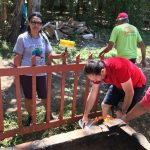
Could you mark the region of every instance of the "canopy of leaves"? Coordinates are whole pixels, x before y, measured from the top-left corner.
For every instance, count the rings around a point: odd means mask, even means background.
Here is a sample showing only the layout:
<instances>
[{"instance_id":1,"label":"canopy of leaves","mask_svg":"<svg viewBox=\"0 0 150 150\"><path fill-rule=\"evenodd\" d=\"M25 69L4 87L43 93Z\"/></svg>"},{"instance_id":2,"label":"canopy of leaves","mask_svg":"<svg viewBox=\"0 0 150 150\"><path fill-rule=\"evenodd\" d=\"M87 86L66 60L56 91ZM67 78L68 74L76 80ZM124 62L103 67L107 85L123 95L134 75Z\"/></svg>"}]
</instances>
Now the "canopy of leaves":
<instances>
[{"instance_id":1,"label":"canopy of leaves","mask_svg":"<svg viewBox=\"0 0 150 150\"><path fill-rule=\"evenodd\" d=\"M143 25L143 20L145 17L145 10L149 10L150 2L149 0L42 0L41 3L41 13L43 14L45 22L56 20L66 20L69 18L73 18L76 20L82 21L86 21L88 25L92 28L96 26L101 27L113 27L115 22L116 17L118 13L124 11L128 13L129 17L130 23L138 27L142 27ZM20 27L19 25L22 19L18 19L19 15L15 14L20 12L21 6L23 0L16 1L14 0L0 0L0 10L1 14L0 21L0 28L1 26L0 33L0 37L6 40L15 41L18 34L19 34L18 31L12 31L12 27L15 27L15 29L19 29ZM32 4L33 6L32 0L28 0L28 5L30 9L32 9ZM12 35L12 34L16 34L17 35L13 36ZM29 12L32 12L32 10L29 10Z\"/></svg>"}]
</instances>

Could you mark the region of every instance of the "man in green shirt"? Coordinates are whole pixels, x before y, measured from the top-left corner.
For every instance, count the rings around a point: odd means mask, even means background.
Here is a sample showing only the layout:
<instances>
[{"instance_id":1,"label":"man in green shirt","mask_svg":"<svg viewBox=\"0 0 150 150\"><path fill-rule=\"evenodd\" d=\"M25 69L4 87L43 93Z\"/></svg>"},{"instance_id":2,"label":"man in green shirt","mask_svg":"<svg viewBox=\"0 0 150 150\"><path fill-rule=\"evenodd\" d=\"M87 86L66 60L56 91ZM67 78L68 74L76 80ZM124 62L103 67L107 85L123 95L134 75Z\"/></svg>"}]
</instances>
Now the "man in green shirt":
<instances>
[{"instance_id":1,"label":"man in green shirt","mask_svg":"<svg viewBox=\"0 0 150 150\"><path fill-rule=\"evenodd\" d=\"M122 57L127 58L134 63L136 62L137 54L137 47L138 43L141 50L142 58L141 63L143 67L146 67L145 54L145 47L144 42L143 42L138 30L136 27L128 23L129 22L128 15L127 13L123 12L121 13L119 13L116 20L116 25L113 29L109 40L108 44L104 50L100 53L100 57L104 57L104 54L110 51L113 47L113 46L116 48L117 52L117 56L118 56Z\"/></svg>"}]
</instances>

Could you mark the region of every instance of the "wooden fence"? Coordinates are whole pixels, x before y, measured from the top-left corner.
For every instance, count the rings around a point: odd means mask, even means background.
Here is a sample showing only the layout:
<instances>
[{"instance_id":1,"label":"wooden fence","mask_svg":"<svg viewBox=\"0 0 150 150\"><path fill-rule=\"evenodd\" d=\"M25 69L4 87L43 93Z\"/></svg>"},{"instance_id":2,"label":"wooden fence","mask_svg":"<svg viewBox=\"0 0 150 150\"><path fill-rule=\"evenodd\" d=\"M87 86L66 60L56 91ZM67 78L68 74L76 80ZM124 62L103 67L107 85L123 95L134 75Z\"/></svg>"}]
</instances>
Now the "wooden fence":
<instances>
[{"instance_id":1,"label":"wooden fence","mask_svg":"<svg viewBox=\"0 0 150 150\"><path fill-rule=\"evenodd\" d=\"M78 73L82 71L84 66L84 64L80 62L80 56L79 54L76 58L75 63L71 64L67 64L66 62L67 56L67 52L62 53L62 54L55 56L50 55L48 59L48 64L44 66L35 66L35 57L32 58L32 67L18 66L18 58L17 56L14 60L14 64L18 67L6 68L1 68L0 71L0 125L0 140L20 134L24 134L31 133L52 128L57 127L64 124L72 123L77 121L82 117L84 110L89 90L90 85L90 81L86 78L86 84L84 95L83 110L81 114L77 115L76 112L76 98L77 94L78 78L79 78ZM15 78L14 82L15 86L15 89L16 93L13 93L16 95L17 115L17 119L18 127L14 129L5 130L4 127L4 118L3 103L3 99L1 85L1 77L5 77L3 76L14 76ZM32 74L32 96L33 104L32 102L33 108L32 112L33 120L33 124L30 126L23 126L22 121L21 99L20 84L20 75L24 75L26 74ZM48 91L47 95L46 122L38 123L36 121L36 74L38 74L39 73L46 73L47 75L47 91ZM57 72L61 74L61 95L60 102L59 115L58 119L54 120L50 120L51 109L51 95L53 94L51 91L51 84L52 74L53 72L57 73ZM65 77L67 72L74 72L74 86L72 100L72 113L70 117L65 118L63 117L64 111L65 89L65 83L67 79ZM97 110L97 105L98 101L96 101L95 106L93 112L91 112L90 116L97 116L101 114L101 112ZM52 65L52 60L55 59L60 59L62 60L62 64L56 64ZM90 59L93 56L89 56Z\"/></svg>"},{"instance_id":2,"label":"wooden fence","mask_svg":"<svg viewBox=\"0 0 150 150\"><path fill-rule=\"evenodd\" d=\"M60 126L60 125L77 122L82 117L85 107L86 101L88 94L90 86L90 81L87 79L85 79L85 83L82 112L81 113L77 115L76 103L77 97L77 90L79 78L79 72L83 71L84 63L80 63L80 55L76 56L75 63L69 64L67 64L67 52L63 53L55 56L51 55L48 57L48 61L47 65L43 66L35 66L35 62L36 58L32 57L32 67L18 66L18 57L14 58L14 63L16 67L4 68L0 68L0 123L0 140L2 140L6 138L13 137L16 135L22 134L26 134L40 131ZM16 95L17 115L17 121L18 127L14 129L7 129L7 131L4 127L4 122L3 97L2 93L3 93L1 86L3 76L14 76L15 78L14 82L15 86L15 91L17 92L13 94ZM33 123L31 126L23 126L22 121L21 97L20 79L20 75L24 75L26 74L32 74L32 101L33 101L32 105L33 111L32 109ZM47 99L46 118L46 122L38 123L36 121L36 74L38 74L39 73L46 73L47 75ZM52 82L52 73L59 73L61 78L61 85L60 90L61 88L60 97L60 102L59 115L58 119L53 120L52 121L50 117L51 111L51 97L53 93L52 92L51 86ZM65 83L68 79L66 78L66 74L69 72L73 72L74 74L73 92L72 97L72 104L71 115L68 117L64 117L64 112L65 90ZM95 103L93 111L89 114L89 115L93 117L96 116L101 115L101 111L98 111L98 98ZM150 85L150 79L149 72L150 68L146 68L142 70L146 74L148 86ZM53 64L52 66L52 61L55 59L61 59L63 63L59 64ZM92 55L90 55L89 58L92 58Z\"/></svg>"}]
</instances>

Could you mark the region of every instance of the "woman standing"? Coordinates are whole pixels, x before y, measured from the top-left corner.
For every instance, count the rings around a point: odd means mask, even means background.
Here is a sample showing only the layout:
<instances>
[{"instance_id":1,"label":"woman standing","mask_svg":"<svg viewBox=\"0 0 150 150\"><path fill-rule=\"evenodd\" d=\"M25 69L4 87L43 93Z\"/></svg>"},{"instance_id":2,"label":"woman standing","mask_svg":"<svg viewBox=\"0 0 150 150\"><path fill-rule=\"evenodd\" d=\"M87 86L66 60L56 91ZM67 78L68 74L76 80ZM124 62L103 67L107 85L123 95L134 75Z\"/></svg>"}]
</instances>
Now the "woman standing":
<instances>
[{"instance_id":1,"label":"woman standing","mask_svg":"<svg viewBox=\"0 0 150 150\"><path fill-rule=\"evenodd\" d=\"M28 25L27 32L20 34L14 47L13 52L15 52L17 56L18 55L20 62L19 62L21 66L32 66L32 64L31 60L32 56L36 56L36 65L39 66L45 65L45 56L50 54L52 50L52 48L47 37L42 31L43 21L42 16L39 12L35 12L31 14L28 19L29 23ZM20 76L20 80L25 98L25 106L27 111L29 115L28 116L27 125L30 125L32 122L32 75L30 74L26 75L22 75ZM36 90L39 98L42 99L43 104L46 108L47 89L46 80L46 75L45 73L41 73L36 75Z\"/></svg>"}]
</instances>

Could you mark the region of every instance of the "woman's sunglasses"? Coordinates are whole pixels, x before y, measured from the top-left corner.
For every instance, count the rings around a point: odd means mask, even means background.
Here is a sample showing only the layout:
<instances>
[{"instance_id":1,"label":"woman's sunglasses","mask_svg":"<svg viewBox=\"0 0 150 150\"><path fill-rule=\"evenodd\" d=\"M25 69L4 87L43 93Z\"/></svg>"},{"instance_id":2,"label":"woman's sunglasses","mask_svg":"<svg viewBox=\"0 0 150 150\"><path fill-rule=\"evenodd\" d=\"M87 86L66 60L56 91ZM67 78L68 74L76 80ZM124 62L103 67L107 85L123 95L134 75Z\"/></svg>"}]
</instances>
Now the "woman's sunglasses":
<instances>
[{"instance_id":1,"label":"woman's sunglasses","mask_svg":"<svg viewBox=\"0 0 150 150\"><path fill-rule=\"evenodd\" d=\"M29 22L33 25L37 25L35 24L39 25L42 25L42 22L32 21Z\"/></svg>"}]
</instances>

